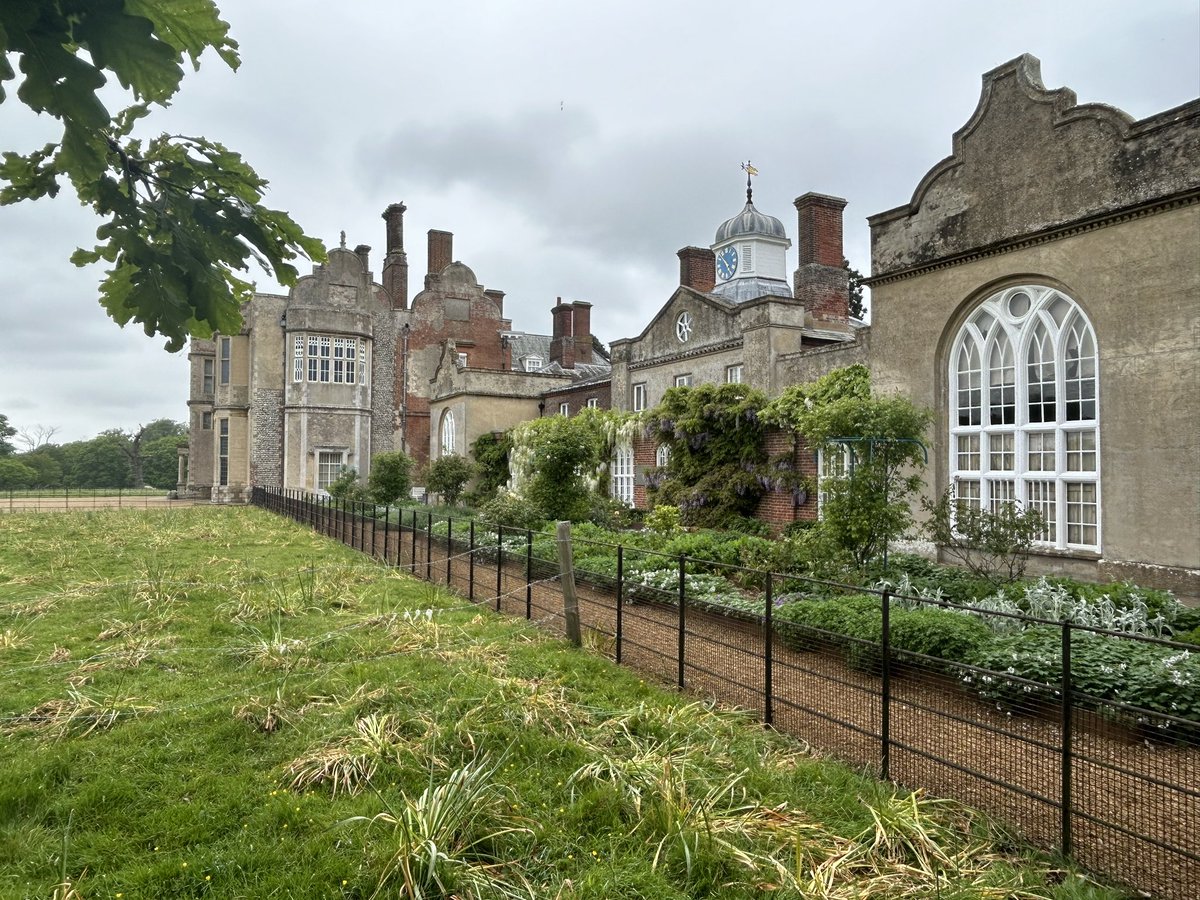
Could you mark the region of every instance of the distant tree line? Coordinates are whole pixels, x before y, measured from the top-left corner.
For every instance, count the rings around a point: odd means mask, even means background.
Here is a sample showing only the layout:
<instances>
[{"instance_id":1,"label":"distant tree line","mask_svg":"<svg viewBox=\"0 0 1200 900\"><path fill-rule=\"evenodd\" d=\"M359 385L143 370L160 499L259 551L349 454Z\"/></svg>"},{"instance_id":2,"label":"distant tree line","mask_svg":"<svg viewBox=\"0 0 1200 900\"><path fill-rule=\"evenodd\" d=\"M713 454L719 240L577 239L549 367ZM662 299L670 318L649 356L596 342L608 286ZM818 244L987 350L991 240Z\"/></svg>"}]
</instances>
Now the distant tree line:
<instances>
[{"instance_id":1,"label":"distant tree line","mask_svg":"<svg viewBox=\"0 0 1200 900\"><path fill-rule=\"evenodd\" d=\"M181 423L165 418L155 420L133 431L110 429L91 439L58 444L51 440L57 429L37 426L28 431L20 431L10 423L7 416L0 414L0 489L43 488L78 488L121 489L148 486L164 489L175 488L177 476L177 447L187 442L187 427Z\"/></svg>"}]
</instances>

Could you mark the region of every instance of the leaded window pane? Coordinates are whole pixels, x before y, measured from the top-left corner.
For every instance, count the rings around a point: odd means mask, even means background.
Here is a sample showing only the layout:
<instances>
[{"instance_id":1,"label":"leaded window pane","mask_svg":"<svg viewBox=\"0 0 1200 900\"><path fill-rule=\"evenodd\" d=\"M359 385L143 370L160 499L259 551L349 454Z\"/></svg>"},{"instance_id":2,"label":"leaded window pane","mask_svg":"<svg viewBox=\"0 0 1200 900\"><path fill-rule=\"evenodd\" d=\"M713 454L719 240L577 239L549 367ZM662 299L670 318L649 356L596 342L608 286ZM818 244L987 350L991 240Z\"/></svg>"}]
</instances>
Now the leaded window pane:
<instances>
[{"instance_id":1,"label":"leaded window pane","mask_svg":"<svg viewBox=\"0 0 1200 900\"><path fill-rule=\"evenodd\" d=\"M981 374L979 352L973 341L969 338L960 351L958 366L957 402L958 410L957 420L960 425L980 425L982 420L981 401Z\"/></svg>"},{"instance_id":2,"label":"leaded window pane","mask_svg":"<svg viewBox=\"0 0 1200 900\"><path fill-rule=\"evenodd\" d=\"M1056 452L1055 432L1030 432L1026 434L1027 450L1027 467L1028 471L1045 472L1054 472L1056 468Z\"/></svg>"},{"instance_id":3,"label":"leaded window pane","mask_svg":"<svg viewBox=\"0 0 1200 900\"><path fill-rule=\"evenodd\" d=\"M957 436L957 469L965 471L980 471L980 435L976 434L961 435Z\"/></svg>"},{"instance_id":4,"label":"leaded window pane","mask_svg":"<svg viewBox=\"0 0 1200 900\"><path fill-rule=\"evenodd\" d=\"M1003 433L1001 434L993 434L988 436L989 455L989 466L992 471L1014 471L1014 433Z\"/></svg>"},{"instance_id":5,"label":"leaded window pane","mask_svg":"<svg viewBox=\"0 0 1200 900\"><path fill-rule=\"evenodd\" d=\"M1016 407L1015 398L1015 367L1011 345L1004 334L1000 333L992 346L989 358L989 421L994 425L1010 425L1014 423Z\"/></svg>"},{"instance_id":6,"label":"leaded window pane","mask_svg":"<svg viewBox=\"0 0 1200 900\"><path fill-rule=\"evenodd\" d=\"M1077 545L1095 545L1098 540L1097 530L1098 510L1096 487L1094 483L1070 483L1066 483L1066 519L1068 544Z\"/></svg>"},{"instance_id":7,"label":"leaded window pane","mask_svg":"<svg viewBox=\"0 0 1200 900\"><path fill-rule=\"evenodd\" d=\"M1027 370L1028 421L1032 423L1053 422L1057 421L1054 352L1052 339L1044 324L1039 322L1035 329L1028 351Z\"/></svg>"},{"instance_id":8,"label":"leaded window pane","mask_svg":"<svg viewBox=\"0 0 1200 900\"><path fill-rule=\"evenodd\" d=\"M1089 431L1066 432L1066 466L1068 472L1096 472L1096 431Z\"/></svg>"}]
</instances>

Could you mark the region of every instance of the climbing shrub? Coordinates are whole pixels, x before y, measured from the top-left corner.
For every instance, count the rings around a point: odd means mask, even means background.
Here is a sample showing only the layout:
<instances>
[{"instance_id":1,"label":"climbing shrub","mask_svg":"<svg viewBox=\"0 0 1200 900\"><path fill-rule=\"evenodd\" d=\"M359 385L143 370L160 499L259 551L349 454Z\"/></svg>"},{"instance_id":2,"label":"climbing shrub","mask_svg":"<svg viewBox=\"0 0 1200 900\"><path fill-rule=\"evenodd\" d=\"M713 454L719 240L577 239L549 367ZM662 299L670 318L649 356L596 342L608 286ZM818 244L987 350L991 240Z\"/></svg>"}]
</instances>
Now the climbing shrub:
<instances>
[{"instance_id":1,"label":"climbing shrub","mask_svg":"<svg viewBox=\"0 0 1200 900\"><path fill-rule=\"evenodd\" d=\"M763 410L762 420L798 432L812 448L849 457L844 475L823 481L822 519L818 527L862 569L885 552L890 542L904 534L913 522L909 499L921 486L920 472L926 463L922 439L932 419L932 413L899 396L885 396L872 392L868 369L860 365L834 370L812 383L789 387Z\"/></svg>"},{"instance_id":2,"label":"climbing shrub","mask_svg":"<svg viewBox=\"0 0 1200 900\"><path fill-rule=\"evenodd\" d=\"M762 495L771 487L790 487L802 481L785 459L770 461L763 442L765 426L759 416L767 401L763 393L743 384L706 385L670 388L659 405L645 415L645 436L669 448L668 464L649 473L647 491L651 503L678 506L684 525L724 528L751 518Z\"/></svg>"}]
</instances>

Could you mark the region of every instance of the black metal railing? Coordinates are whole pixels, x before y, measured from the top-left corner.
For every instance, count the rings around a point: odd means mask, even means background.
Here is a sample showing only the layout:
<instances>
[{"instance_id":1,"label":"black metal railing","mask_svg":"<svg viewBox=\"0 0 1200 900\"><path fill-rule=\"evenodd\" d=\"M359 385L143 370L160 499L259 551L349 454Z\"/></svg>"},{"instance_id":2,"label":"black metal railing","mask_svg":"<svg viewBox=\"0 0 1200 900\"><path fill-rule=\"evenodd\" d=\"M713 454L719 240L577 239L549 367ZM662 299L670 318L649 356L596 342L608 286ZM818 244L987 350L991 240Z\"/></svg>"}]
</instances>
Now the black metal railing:
<instances>
[{"instance_id":1,"label":"black metal railing","mask_svg":"<svg viewBox=\"0 0 1200 900\"><path fill-rule=\"evenodd\" d=\"M1170 898L1191 897L1200 878L1200 721L1187 710L1172 710L1170 696L1200 689L1166 679L1160 696L1144 688L1133 703L1125 696L1136 679L1163 675L1164 665L1185 681L1197 671L1188 645L996 609L958 607L948 602L621 546L574 539L575 578L585 645L649 676L756 711L764 723L882 777L968 803L1010 823L1031 841L1071 856L1083 865L1144 891ZM564 624L555 535L484 524L422 510L349 502L297 492L255 489L250 502L294 519L386 563L562 635ZM1036 636L1028 659L1005 667L978 665L957 645L983 630ZM729 589L714 590L717 575Z\"/></svg>"}]
</instances>

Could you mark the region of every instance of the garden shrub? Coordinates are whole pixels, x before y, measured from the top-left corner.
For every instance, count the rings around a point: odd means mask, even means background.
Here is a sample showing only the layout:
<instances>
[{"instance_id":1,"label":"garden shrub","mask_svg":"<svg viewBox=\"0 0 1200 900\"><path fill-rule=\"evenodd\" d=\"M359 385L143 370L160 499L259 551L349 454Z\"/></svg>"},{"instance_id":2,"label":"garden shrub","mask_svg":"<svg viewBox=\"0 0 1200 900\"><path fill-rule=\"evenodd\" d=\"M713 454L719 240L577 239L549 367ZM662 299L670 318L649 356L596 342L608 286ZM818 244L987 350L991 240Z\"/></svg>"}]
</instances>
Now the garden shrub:
<instances>
[{"instance_id":1,"label":"garden shrub","mask_svg":"<svg viewBox=\"0 0 1200 900\"><path fill-rule=\"evenodd\" d=\"M682 532L680 507L660 502L645 516L644 523L646 528L653 533L661 535L674 535Z\"/></svg>"},{"instance_id":2,"label":"garden shrub","mask_svg":"<svg viewBox=\"0 0 1200 900\"><path fill-rule=\"evenodd\" d=\"M411 473L413 466L413 460L401 451L379 453L372 458L371 470L368 480L368 491L375 502L382 505L387 505L409 498L411 487Z\"/></svg>"},{"instance_id":3,"label":"garden shrub","mask_svg":"<svg viewBox=\"0 0 1200 900\"><path fill-rule=\"evenodd\" d=\"M522 497L502 489L493 499L484 503L478 510L478 518L485 523L513 528L532 530L540 529L545 521L536 505Z\"/></svg>"},{"instance_id":4,"label":"garden shrub","mask_svg":"<svg viewBox=\"0 0 1200 900\"><path fill-rule=\"evenodd\" d=\"M1038 510L1011 502L1003 503L995 510L957 500L951 488L947 488L935 503L923 498L922 505L928 517L924 529L926 536L975 575L996 585L1011 583L1023 577L1032 543L1045 531L1045 521Z\"/></svg>"},{"instance_id":5,"label":"garden shrub","mask_svg":"<svg viewBox=\"0 0 1200 900\"><path fill-rule=\"evenodd\" d=\"M511 435L507 432L502 434L485 433L472 442L471 449L476 468L476 483L474 491L477 504L492 498L508 483L510 477L509 466L509 455L512 445Z\"/></svg>"},{"instance_id":6,"label":"garden shrub","mask_svg":"<svg viewBox=\"0 0 1200 900\"><path fill-rule=\"evenodd\" d=\"M977 617L947 609L931 607L908 609L893 607L890 613L891 648L898 652L904 651L958 663L965 662L980 648L995 639L991 629Z\"/></svg>"},{"instance_id":7,"label":"garden shrub","mask_svg":"<svg viewBox=\"0 0 1200 900\"><path fill-rule=\"evenodd\" d=\"M426 489L441 497L444 503L449 506L455 506L465 486L472 476L474 468L470 462L457 454L446 454L429 463L426 473Z\"/></svg>"},{"instance_id":8,"label":"garden shrub","mask_svg":"<svg viewBox=\"0 0 1200 900\"><path fill-rule=\"evenodd\" d=\"M869 371L863 366L857 365L831 371L812 383L790 386L763 410L764 421L794 430L805 438L809 446L833 454L849 454L850 463L844 476L827 478L822 485L824 496L820 528L826 540L840 547L860 569L886 552L890 542L904 534L913 520L908 498L921 487L920 471L926 463L922 439L932 419L932 413L901 396L881 396L871 391Z\"/></svg>"},{"instance_id":9,"label":"garden shrub","mask_svg":"<svg viewBox=\"0 0 1200 900\"><path fill-rule=\"evenodd\" d=\"M864 620L880 620L879 598L869 595L854 595L832 599L818 600L803 599L793 601L787 594L778 598L779 606L773 613L773 621L784 644L798 650L810 650L820 646L844 646L846 636L857 635L869 633L870 627Z\"/></svg>"},{"instance_id":10,"label":"garden shrub","mask_svg":"<svg viewBox=\"0 0 1200 900\"><path fill-rule=\"evenodd\" d=\"M329 484L327 490L332 497L353 502L363 502L371 499L367 489L359 479L357 470L353 467L343 466L337 478Z\"/></svg>"}]
</instances>

